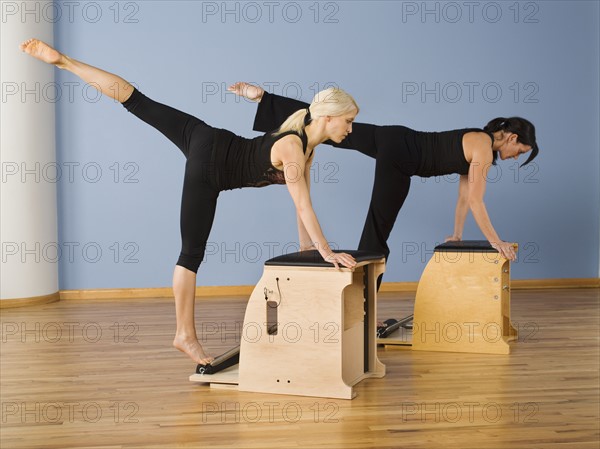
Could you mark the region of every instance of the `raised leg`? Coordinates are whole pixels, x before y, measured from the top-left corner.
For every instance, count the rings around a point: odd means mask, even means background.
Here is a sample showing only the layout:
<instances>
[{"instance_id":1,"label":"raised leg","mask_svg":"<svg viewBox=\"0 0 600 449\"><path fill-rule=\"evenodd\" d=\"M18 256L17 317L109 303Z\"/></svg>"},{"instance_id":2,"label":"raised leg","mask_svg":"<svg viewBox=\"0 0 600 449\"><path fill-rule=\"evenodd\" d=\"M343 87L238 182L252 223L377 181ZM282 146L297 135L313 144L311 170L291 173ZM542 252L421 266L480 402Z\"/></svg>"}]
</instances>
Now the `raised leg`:
<instances>
[{"instance_id":1,"label":"raised leg","mask_svg":"<svg viewBox=\"0 0 600 449\"><path fill-rule=\"evenodd\" d=\"M71 72L97 89L103 94L121 103L131 98L127 105L131 112L160 131L181 149L188 159L188 171L201 177L203 166L206 162L207 148L212 148L212 128L194 117L149 99L137 91L136 97L131 97L135 90L133 86L121 77L73 59L59 52L45 43L36 39L31 39L21 44L21 50L41 61ZM195 328L194 307L195 303L196 272L204 252L199 252L196 244L189 247L184 238L184 246L181 259L174 271L173 281L176 309L177 329L173 345L197 363L202 364L209 363L213 358L207 355L198 341ZM212 190L210 196L214 201L208 203L209 210L205 212L201 205L193 205L186 211L182 210L182 221L187 213L201 214L206 212L210 217L214 216L214 207L216 203L216 194ZM208 226L203 228L203 232L208 235L212 221L212 217ZM193 194L191 189L187 194L184 189L184 208L186 203L185 198ZM182 266L181 261L187 253L191 254ZM193 157L190 157L190 147L195 149Z\"/></svg>"},{"instance_id":2,"label":"raised leg","mask_svg":"<svg viewBox=\"0 0 600 449\"><path fill-rule=\"evenodd\" d=\"M20 49L24 52L42 61L73 73L84 81L98 90L103 94L121 103L127 100L132 93L134 89L132 85L121 77L73 59L59 52L47 44L37 39L31 39L20 44Z\"/></svg>"}]
</instances>

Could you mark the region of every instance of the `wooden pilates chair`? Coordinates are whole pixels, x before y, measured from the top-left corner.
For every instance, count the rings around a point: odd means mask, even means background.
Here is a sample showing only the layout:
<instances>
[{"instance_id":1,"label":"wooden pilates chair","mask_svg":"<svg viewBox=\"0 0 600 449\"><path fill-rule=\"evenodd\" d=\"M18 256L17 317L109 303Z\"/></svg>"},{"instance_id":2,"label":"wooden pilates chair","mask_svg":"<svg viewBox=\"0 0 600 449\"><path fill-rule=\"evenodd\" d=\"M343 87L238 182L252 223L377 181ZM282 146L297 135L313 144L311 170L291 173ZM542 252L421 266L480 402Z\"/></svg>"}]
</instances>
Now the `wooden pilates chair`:
<instances>
[{"instance_id":1,"label":"wooden pilates chair","mask_svg":"<svg viewBox=\"0 0 600 449\"><path fill-rule=\"evenodd\" d=\"M355 396L354 385L367 378L385 376L385 366L378 360L376 335L377 321L377 279L385 270L385 260L382 255L363 251L343 251L353 255L357 262L356 268L336 270L331 263L324 262L318 251L306 251L273 258L265 263L264 271L247 304L239 351L233 350L216 359L209 365L199 365L195 375L190 376L190 381L235 388L241 391L350 399ZM225 369L219 370L222 362Z\"/></svg>"},{"instance_id":2,"label":"wooden pilates chair","mask_svg":"<svg viewBox=\"0 0 600 449\"><path fill-rule=\"evenodd\" d=\"M412 325L405 326L410 319L401 320L404 327L384 338L379 338L377 343L385 345L411 345L413 350L501 354L508 354L510 350L509 342L517 338L517 332L510 321L510 261L501 256L487 241L459 241L438 245L422 274L417 288ZM410 329L411 342L405 338L406 328Z\"/></svg>"}]
</instances>

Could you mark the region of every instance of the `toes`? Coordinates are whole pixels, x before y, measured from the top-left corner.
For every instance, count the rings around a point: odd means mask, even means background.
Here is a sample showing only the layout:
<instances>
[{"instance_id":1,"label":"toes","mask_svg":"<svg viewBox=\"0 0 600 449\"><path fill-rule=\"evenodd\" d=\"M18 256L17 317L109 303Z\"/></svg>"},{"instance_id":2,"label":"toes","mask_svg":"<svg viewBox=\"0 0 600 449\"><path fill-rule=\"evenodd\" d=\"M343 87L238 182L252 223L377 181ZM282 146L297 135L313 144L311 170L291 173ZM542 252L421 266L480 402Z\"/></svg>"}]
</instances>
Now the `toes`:
<instances>
[{"instance_id":1,"label":"toes","mask_svg":"<svg viewBox=\"0 0 600 449\"><path fill-rule=\"evenodd\" d=\"M33 43L34 39L30 39L24 42L20 45L20 48L22 51L26 51L30 46Z\"/></svg>"}]
</instances>

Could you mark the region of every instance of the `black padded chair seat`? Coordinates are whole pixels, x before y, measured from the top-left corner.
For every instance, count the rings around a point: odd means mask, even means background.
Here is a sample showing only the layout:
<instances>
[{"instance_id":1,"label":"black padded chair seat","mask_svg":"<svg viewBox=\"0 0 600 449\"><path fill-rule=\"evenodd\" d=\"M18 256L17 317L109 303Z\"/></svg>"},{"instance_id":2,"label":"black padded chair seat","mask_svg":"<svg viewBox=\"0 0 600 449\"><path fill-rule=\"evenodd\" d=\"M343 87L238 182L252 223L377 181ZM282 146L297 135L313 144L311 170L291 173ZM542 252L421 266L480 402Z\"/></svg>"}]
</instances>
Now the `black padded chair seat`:
<instances>
[{"instance_id":1,"label":"black padded chair seat","mask_svg":"<svg viewBox=\"0 0 600 449\"><path fill-rule=\"evenodd\" d=\"M324 261L322 257L317 250L313 250L309 251L305 251L292 253L280 256L270 259L265 262L265 265L274 266L295 266L318 267L331 267L335 266L331 263ZM352 255L355 259L357 263L372 260L378 260L383 258L385 256L376 252L357 250L337 250L333 252L339 253L342 252Z\"/></svg>"},{"instance_id":2,"label":"black padded chair seat","mask_svg":"<svg viewBox=\"0 0 600 449\"><path fill-rule=\"evenodd\" d=\"M465 241L452 242L448 242L439 245L434 248L434 252L484 252L497 253L498 251L491 246L487 240L463 240Z\"/></svg>"}]
</instances>

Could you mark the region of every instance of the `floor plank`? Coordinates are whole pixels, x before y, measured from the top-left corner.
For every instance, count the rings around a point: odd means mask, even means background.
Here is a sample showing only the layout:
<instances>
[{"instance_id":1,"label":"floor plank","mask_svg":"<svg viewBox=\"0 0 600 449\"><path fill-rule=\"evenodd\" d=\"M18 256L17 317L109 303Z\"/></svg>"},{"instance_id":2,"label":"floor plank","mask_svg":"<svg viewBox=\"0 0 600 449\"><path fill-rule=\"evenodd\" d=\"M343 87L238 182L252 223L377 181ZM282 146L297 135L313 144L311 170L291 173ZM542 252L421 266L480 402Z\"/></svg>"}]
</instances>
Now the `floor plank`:
<instances>
[{"instance_id":1,"label":"floor plank","mask_svg":"<svg viewBox=\"0 0 600 449\"><path fill-rule=\"evenodd\" d=\"M419 352L390 347L380 348L379 356L388 368L384 379L369 379L356 386L358 396L352 401L247 393L195 384L187 381L195 366L170 346L175 328L173 299L68 300L46 305L1 310L0 387L2 414L0 446L4 448L229 448L546 448L598 448L599 437L599 289L512 291L512 319L520 334L509 355ZM199 339L216 355L240 343L245 298L220 298L197 301ZM414 293L382 293L379 306L379 319L400 318L413 312Z\"/></svg>"}]
</instances>

